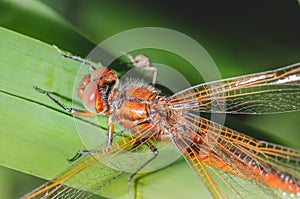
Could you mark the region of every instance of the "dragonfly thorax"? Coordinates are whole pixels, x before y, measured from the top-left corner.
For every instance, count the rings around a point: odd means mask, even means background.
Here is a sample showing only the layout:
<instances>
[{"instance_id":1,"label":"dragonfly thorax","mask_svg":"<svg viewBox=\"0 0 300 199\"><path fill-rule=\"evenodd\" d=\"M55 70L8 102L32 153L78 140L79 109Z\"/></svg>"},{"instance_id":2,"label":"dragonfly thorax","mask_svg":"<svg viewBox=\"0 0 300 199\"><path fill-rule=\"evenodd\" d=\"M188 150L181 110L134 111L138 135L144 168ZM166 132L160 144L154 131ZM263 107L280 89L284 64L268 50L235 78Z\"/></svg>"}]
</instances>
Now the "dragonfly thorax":
<instances>
[{"instance_id":1,"label":"dragonfly thorax","mask_svg":"<svg viewBox=\"0 0 300 199\"><path fill-rule=\"evenodd\" d=\"M143 132L146 128L148 132L149 130L149 135L155 136L156 138L165 139L161 137L170 138L171 134L178 131L181 119L180 111L170 109L166 102L166 98L159 95L155 88L139 80L130 79L126 81L120 81L118 85L113 89L109 99L109 104L111 104L111 113L115 121L119 123L123 128L128 129L132 132Z\"/></svg>"},{"instance_id":2,"label":"dragonfly thorax","mask_svg":"<svg viewBox=\"0 0 300 199\"><path fill-rule=\"evenodd\" d=\"M152 87L145 83L139 80L129 79L131 80L120 81L120 83L113 89L108 101L111 106L111 113L115 121L119 123L120 125L126 129L130 129L134 126L138 126L145 123L149 122L151 119L151 108L152 104L154 104L156 100L158 95L156 90Z\"/></svg>"}]
</instances>

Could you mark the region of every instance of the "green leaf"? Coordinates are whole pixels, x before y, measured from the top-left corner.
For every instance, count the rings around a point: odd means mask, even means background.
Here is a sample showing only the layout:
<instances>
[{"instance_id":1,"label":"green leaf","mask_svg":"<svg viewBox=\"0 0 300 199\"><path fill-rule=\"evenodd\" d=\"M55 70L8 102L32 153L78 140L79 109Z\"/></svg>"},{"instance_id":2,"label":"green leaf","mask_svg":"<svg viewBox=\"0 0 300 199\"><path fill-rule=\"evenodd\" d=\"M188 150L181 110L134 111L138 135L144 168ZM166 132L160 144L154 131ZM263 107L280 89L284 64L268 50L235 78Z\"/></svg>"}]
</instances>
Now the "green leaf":
<instances>
[{"instance_id":1,"label":"green leaf","mask_svg":"<svg viewBox=\"0 0 300 199\"><path fill-rule=\"evenodd\" d=\"M51 46L11 31L1 28L0 31L0 52L3 56L0 61L2 70L1 79L1 112L6 114L1 114L1 141L3 142L0 146L1 155L0 160L1 165L17 170L44 178L51 179L70 165L66 160L74 155L75 152L84 148L76 133L73 117L65 113L45 96L33 90L33 86L56 92L63 96L72 97L74 78L80 65L76 62L64 58ZM127 196L127 181L125 176L106 189L110 192L116 184L121 183L124 195ZM158 175L166 175L165 179L182 178L179 176L175 176L171 175L181 163ZM98 128L82 121L86 128L92 131L97 131ZM185 165L186 169L182 169L181 175L184 175L185 170L189 173L193 173L187 165ZM148 192L151 188L155 187L155 182L152 186L143 188L144 192ZM149 177L146 181L150 183L153 177ZM162 183L168 183L168 181L161 180ZM186 180L190 180L187 176ZM193 175L190 175L196 180Z\"/></svg>"},{"instance_id":2,"label":"green leaf","mask_svg":"<svg viewBox=\"0 0 300 199\"><path fill-rule=\"evenodd\" d=\"M0 147L1 155L0 164L21 171L39 176L47 179L51 178L68 166L66 159L70 157L79 149L83 147L76 135L73 118L70 116L57 110L56 105L32 89L36 85L43 88L56 91L66 96L70 96L73 89L73 81L79 64L62 58L53 47L38 41L8 30L0 28L0 36L1 72L1 113L6 113L1 115L1 139L2 143Z\"/></svg>"},{"instance_id":3,"label":"green leaf","mask_svg":"<svg viewBox=\"0 0 300 199\"><path fill-rule=\"evenodd\" d=\"M0 54L3 55L0 61L1 65L1 104L0 108L1 112L1 129L0 164L7 167L46 179L52 178L67 168L71 164L66 160L72 157L79 150L85 148L77 133L74 122L74 118L60 109L59 107L45 96L33 90L34 85L49 91L54 91L67 98L71 98L74 85L74 81L80 64L76 62L63 58L52 46L8 30L0 27ZM87 137L97 137L91 132L99 132L99 128L91 124L78 119L77 124L81 124L87 131ZM65 100L68 105L72 106L72 104Z\"/></svg>"}]
</instances>

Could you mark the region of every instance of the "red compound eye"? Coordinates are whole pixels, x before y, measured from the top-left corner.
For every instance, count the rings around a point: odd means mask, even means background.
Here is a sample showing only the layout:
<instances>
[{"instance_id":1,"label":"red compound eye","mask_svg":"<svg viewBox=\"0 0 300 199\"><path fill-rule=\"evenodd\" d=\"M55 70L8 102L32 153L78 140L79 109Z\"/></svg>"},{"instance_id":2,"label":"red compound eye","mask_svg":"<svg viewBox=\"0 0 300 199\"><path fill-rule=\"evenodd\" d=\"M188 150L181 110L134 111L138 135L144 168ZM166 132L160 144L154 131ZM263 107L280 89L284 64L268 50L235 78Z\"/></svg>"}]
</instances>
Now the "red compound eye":
<instances>
[{"instance_id":1,"label":"red compound eye","mask_svg":"<svg viewBox=\"0 0 300 199\"><path fill-rule=\"evenodd\" d=\"M98 88L97 84L94 82L90 82L85 88L83 92L83 95L82 100L85 107L89 112L95 113L99 113L103 111L103 105Z\"/></svg>"},{"instance_id":2,"label":"red compound eye","mask_svg":"<svg viewBox=\"0 0 300 199\"><path fill-rule=\"evenodd\" d=\"M98 81L102 78L106 76L110 71L108 68L104 67L101 67L97 69L91 74L90 80L91 78L91 81Z\"/></svg>"}]
</instances>

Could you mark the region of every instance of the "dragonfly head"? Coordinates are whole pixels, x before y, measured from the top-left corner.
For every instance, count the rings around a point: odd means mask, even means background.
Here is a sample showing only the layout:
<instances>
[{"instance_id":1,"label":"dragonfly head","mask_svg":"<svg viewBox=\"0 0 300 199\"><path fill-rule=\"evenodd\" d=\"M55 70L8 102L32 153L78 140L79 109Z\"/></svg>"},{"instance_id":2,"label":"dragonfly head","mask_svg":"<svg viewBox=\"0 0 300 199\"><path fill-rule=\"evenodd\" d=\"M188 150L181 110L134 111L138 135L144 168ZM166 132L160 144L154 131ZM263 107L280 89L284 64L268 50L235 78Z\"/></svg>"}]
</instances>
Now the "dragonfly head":
<instances>
[{"instance_id":1,"label":"dragonfly head","mask_svg":"<svg viewBox=\"0 0 300 199\"><path fill-rule=\"evenodd\" d=\"M108 97L110 93L110 92L118 80L118 78L114 72L110 70L106 67L101 67L95 70L94 70L92 74L89 74L84 76L78 89L78 95L82 100L83 104L88 111L92 113L99 113L99 115L104 115L108 112L109 108L108 103Z\"/></svg>"}]
</instances>

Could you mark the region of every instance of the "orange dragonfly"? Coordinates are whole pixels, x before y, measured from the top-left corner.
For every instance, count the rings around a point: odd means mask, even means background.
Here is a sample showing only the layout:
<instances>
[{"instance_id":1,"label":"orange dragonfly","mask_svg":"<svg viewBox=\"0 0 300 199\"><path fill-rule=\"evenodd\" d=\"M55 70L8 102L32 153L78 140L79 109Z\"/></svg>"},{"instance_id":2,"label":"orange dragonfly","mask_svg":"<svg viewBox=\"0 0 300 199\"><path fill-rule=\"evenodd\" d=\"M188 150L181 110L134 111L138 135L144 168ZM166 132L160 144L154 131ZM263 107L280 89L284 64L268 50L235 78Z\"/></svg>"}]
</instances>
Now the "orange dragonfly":
<instances>
[{"instance_id":1,"label":"orange dragonfly","mask_svg":"<svg viewBox=\"0 0 300 199\"><path fill-rule=\"evenodd\" d=\"M85 110L80 110L66 107L57 100L51 93L38 89L37 90L46 95L54 102L73 115L84 116L108 116L108 128L107 142L93 150L89 152L79 152L75 158L76 162L65 171L52 180L24 196L24 198L87 198L100 190L108 184L131 168L136 171L128 178L129 192L132 198L130 185L132 178L160 154L156 147L158 142L163 141L170 143L183 155L185 159L214 198L245 198L264 197L269 198L300 197L300 150L290 148L258 140L199 116L198 112L236 114L272 114L300 110L300 63L269 71L237 77L196 85L167 97L161 95L157 89L139 80L121 81L114 72L106 67L94 68L89 62L78 57L62 53L63 56L82 62L90 67L92 73L84 76L78 90L78 95L82 100ZM134 152L143 152L145 151L152 152L152 157L144 161L139 160L134 156L129 156ZM114 134L114 123L118 123L125 130ZM133 65L146 61L130 57ZM108 165L119 165L118 170L112 168ZM97 175L97 170L101 175Z\"/></svg>"}]
</instances>

